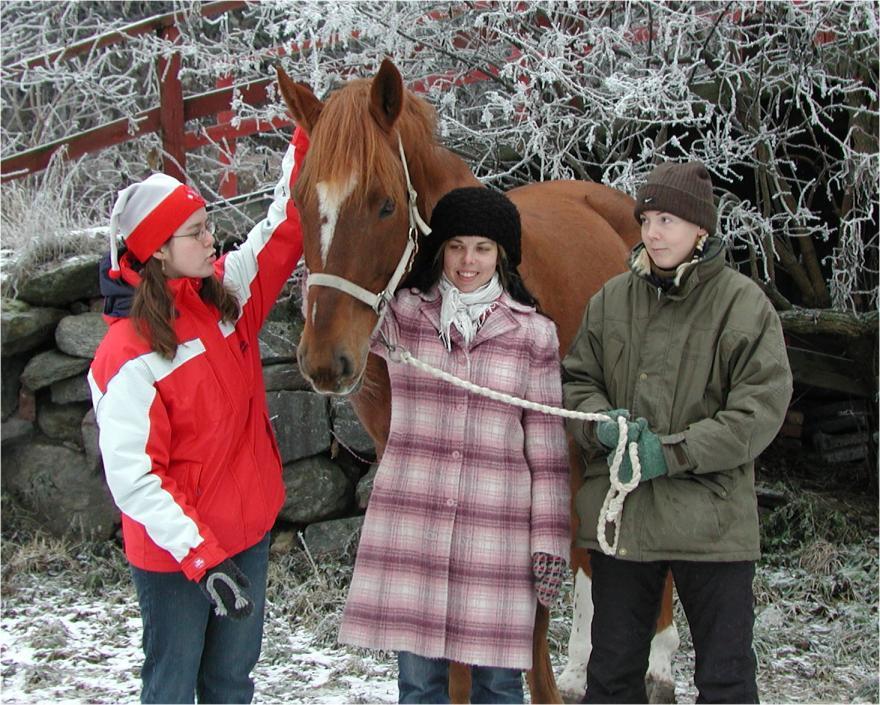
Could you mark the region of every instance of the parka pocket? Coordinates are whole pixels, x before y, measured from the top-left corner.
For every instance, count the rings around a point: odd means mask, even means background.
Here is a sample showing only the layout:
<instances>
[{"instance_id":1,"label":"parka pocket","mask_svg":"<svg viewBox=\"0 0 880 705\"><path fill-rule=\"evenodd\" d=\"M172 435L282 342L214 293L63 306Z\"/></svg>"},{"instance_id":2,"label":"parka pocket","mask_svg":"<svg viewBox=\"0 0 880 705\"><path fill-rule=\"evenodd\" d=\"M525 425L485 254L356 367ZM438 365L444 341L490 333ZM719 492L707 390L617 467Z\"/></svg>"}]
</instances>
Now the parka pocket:
<instances>
[{"instance_id":1,"label":"parka pocket","mask_svg":"<svg viewBox=\"0 0 880 705\"><path fill-rule=\"evenodd\" d=\"M702 553L711 552L711 548L721 537L721 518L719 512L719 500L714 490L695 480L697 476L688 473L681 476L661 478L652 481L653 499L652 516L645 516L646 529L643 533L646 549L659 552Z\"/></svg>"}]
</instances>

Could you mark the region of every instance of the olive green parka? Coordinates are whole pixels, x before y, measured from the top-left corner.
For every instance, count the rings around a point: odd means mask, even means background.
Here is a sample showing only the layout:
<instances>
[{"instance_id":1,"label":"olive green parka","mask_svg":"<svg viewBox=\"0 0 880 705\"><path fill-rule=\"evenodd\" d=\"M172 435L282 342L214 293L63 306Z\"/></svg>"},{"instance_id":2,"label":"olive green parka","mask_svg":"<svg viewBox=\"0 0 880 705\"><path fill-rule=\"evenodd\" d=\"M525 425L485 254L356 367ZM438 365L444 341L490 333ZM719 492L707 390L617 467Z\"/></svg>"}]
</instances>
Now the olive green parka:
<instances>
[{"instance_id":1,"label":"olive green parka","mask_svg":"<svg viewBox=\"0 0 880 705\"><path fill-rule=\"evenodd\" d=\"M668 560L715 561L756 560L760 554L757 503L754 486L754 461L779 431L792 394L792 379L779 319L764 293L754 282L725 265L724 248L718 239L709 237L701 259L679 266L673 286L665 291L652 282L649 257L642 244L630 256L630 271L613 278L591 299L579 331L563 364L565 407L589 413L622 408L630 410L632 419L643 416L661 441L670 474L640 484L626 498L620 523L617 557L637 561ZM588 424L573 420L568 426L585 453L585 481L575 500L580 522L577 544L598 550L597 524L601 506L610 486L607 450L597 444Z\"/></svg>"}]
</instances>

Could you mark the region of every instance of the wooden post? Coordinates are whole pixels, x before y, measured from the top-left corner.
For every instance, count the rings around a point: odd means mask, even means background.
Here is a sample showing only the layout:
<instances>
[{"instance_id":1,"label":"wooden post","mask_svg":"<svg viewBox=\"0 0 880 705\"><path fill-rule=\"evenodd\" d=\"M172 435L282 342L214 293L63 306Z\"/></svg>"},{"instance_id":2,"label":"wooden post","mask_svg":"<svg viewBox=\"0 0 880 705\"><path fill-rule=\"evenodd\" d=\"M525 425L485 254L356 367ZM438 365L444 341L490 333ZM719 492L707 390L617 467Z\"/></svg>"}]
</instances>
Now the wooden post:
<instances>
[{"instance_id":1,"label":"wooden post","mask_svg":"<svg viewBox=\"0 0 880 705\"><path fill-rule=\"evenodd\" d=\"M218 190L219 195L224 198L231 198L237 195L237 175L233 169L224 168L221 174ZM219 162L224 165L230 165L236 150L236 139L233 134L228 137L222 138L219 148ZM230 123L235 115L231 109L217 112L216 124ZM226 88L233 86L233 79L230 74L217 79L217 88ZM230 93L230 105L232 98Z\"/></svg>"},{"instance_id":2,"label":"wooden post","mask_svg":"<svg viewBox=\"0 0 880 705\"><path fill-rule=\"evenodd\" d=\"M182 86L179 78L180 54L174 53L169 60L161 56L157 61L156 67L160 89L160 128L163 146L163 172L183 182L186 182L186 155L184 143L184 110ZM180 35L175 25L162 29L162 37L172 42Z\"/></svg>"}]
</instances>

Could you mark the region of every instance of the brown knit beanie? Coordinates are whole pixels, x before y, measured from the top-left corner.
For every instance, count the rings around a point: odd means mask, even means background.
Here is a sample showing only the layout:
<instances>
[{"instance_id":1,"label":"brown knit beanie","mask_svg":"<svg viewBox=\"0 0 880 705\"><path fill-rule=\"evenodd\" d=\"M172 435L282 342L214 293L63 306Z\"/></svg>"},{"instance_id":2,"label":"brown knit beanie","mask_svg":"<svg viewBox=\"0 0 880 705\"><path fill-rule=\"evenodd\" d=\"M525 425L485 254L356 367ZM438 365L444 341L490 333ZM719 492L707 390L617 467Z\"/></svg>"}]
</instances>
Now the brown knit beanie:
<instances>
[{"instance_id":1,"label":"brown knit beanie","mask_svg":"<svg viewBox=\"0 0 880 705\"><path fill-rule=\"evenodd\" d=\"M638 191L634 213L636 220L640 222L640 216L644 211L655 210L666 212L677 216L706 229L709 235L714 235L717 221L717 212L714 202L711 178L705 166L699 162L674 163L667 162L657 166L650 174L647 181Z\"/></svg>"}]
</instances>

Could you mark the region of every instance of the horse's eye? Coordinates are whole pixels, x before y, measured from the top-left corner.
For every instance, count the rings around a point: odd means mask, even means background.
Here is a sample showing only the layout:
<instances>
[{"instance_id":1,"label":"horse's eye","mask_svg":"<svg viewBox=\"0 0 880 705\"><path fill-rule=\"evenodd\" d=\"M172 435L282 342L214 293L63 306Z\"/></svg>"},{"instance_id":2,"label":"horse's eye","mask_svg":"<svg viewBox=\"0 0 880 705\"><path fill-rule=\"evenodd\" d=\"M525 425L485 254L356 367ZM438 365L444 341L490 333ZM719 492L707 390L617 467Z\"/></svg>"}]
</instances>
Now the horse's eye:
<instances>
[{"instance_id":1,"label":"horse's eye","mask_svg":"<svg viewBox=\"0 0 880 705\"><path fill-rule=\"evenodd\" d=\"M395 203L391 198L387 198L383 203L380 209L379 216L381 218L385 218L391 215L394 211L395 207Z\"/></svg>"}]
</instances>

